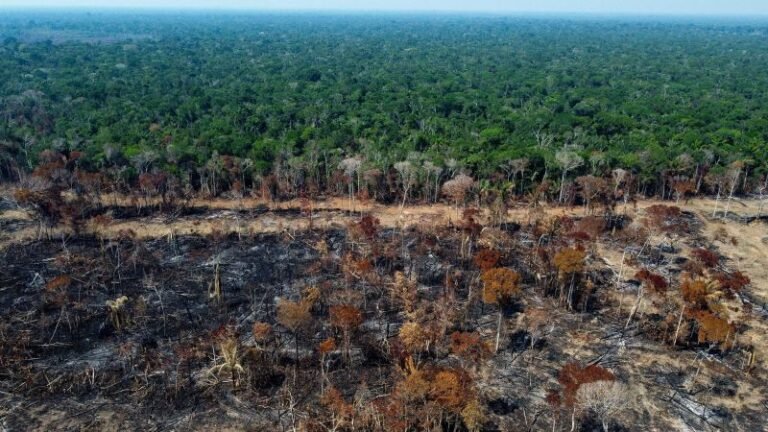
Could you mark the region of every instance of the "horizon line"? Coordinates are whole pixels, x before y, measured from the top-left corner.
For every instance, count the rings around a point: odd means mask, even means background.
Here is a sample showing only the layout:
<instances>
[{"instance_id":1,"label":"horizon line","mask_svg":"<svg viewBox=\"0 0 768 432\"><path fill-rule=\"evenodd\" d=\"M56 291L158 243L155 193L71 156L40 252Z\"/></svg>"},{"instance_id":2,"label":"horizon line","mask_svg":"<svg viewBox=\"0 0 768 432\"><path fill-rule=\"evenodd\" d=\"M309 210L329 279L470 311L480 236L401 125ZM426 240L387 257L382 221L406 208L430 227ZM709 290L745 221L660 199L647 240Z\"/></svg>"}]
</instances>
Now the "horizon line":
<instances>
[{"instance_id":1,"label":"horizon line","mask_svg":"<svg viewBox=\"0 0 768 432\"><path fill-rule=\"evenodd\" d=\"M348 14L382 13L393 14L435 14L468 15L515 16L587 16L610 17L696 17L719 18L747 18L751 19L768 18L768 12L725 12L703 11L699 12L681 11L601 11L567 10L558 11L548 10L532 10L440 9L418 8L409 9L365 8L284 8L229 6L212 7L208 6L197 6L181 7L113 5L100 6L96 7L72 5L49 6L39 5L28 6L16 5L6 6L0 5L0 11L25 12L53 11L80 12L176 12L180 13L191 12L244 12L257 13L261 12L278 13L303 13Z\"/></svg>"}]
</instances>

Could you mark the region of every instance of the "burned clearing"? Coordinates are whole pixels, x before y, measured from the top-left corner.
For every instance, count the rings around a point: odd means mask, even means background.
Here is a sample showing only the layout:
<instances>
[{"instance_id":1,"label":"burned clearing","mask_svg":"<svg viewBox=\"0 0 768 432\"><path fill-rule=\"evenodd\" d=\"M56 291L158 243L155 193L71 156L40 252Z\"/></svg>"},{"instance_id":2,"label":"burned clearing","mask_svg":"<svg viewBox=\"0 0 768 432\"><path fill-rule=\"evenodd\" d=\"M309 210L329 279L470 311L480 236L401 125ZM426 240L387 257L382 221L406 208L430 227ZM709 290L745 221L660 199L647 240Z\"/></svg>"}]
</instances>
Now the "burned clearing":
<instances>
[{"instance_id":1,"label":"burned clearing","mask_svg":"<svg viewBox=\"0 0 768 432\"><path fill-rule=\"evenodd\" d=\"M8 430L132 429L321 430L592 430L603 427L613 430L759 430L765 417L765 294L718 249L737 240L709 237L713 221L694 211L656 203L628 213L605 216L564 215L530 210L492 225L486 213L468 208L451 224L383 223L373 213L353 214L339 210L321 210L314 216L336 220L335 226L291 228L307 216L299 209L236 211L236 219L283 218L275 232L220 230L145 238L130 230L72 233L8 243L3 247L0 305L2 427ZM164 215L163 219L218 220L221 211L197 208ZM153 214L111 208L114 222Z\"/></svg>"}]
</instances>

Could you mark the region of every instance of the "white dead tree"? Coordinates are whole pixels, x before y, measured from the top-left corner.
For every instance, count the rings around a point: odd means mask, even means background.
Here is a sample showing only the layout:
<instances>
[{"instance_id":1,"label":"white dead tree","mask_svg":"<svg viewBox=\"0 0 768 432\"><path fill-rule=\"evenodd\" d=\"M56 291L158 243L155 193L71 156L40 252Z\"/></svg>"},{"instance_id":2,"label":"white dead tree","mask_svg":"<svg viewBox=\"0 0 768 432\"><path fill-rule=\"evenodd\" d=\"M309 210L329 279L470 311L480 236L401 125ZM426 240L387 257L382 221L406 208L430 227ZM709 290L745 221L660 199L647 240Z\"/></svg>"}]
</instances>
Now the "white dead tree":
<instances>
[{"instance_id":1,"label":"white dead tree","mask_svg":"<svg viewBox=\"0 0 768 432\"><path fill-rule=\"evenodd\" d=\"M613 184L614 188L613 187L614 195L624 182L626 180L628 172L621 168L617 168L611 171Z\"/></svg>"},{"instance_id":2,"label":"white dead tree","mask_svg":"<svg viewBox=\"0 0 768 432\"><path fill-rule=\"evenodd\" d=\"M150 150L144 151L136 155L131 158L131 163L137 171L141 174L149 172L149 171L152 166L159 158L156 152Z\"/></svg>"},{"instance_id":3,"label":"white dead tree","mask_svg":"<svg viewBox=\"0 0 768 432\"><path fill-rule=\"evenodd\" d=\"M538 147L544 148L550 146L554 141L554 135L545 132L541 129L534 132L534 137L536 140Z\"/></svg>"},{"instance_id":4,"label":"white dead tree","mask_svg":"<svg viewBox=\"0 0 768 432\"><path fill-rule=\"evenodd\" d=\"M511 160L506 164L508 171L508 180L510 176L513 181L519 176L520 178L519 192L522 193L525 174L530 162L528 158L519 158L517 159Z\"/></svg>"},{"instance_id":5,"label":"white dead tree","mask_svg":"<svg viewBox=\"0 0 768 432\"><path fill-rule=\"evenodd\" d=\"M355 182L357 185L357 191L359 191L360 185L360 169L362 166L362 160L358 157L349 157L340 161L338 167L345 175L347 179L351 210L354 211L354 204Z\"/></svg>"},{"instance_id":6,"label":"white dead tree","mask_svg":"<svg viewBox=\"0 0 768 432\"><path fill-rule=\"evenodd\" d=\"M452 178L455 174L458 169L459 169L459 165L457 160L452 158L449 158L449 159L445 161L446 169L445 168L445 173L447 177Z\"/></svg>"},{"instance_id":7,"label":"white dead tree","mask_svg":"<svg viewBox=\"0 0 768 432\"><path fill-rule=\"evenodd\" d=\"M744 167L744 161L737 160L730 164L729 168L726 174L726 180L729 187L729 194L724 215L726 218L729 212L732 198L738 186L741 173Z\"/></svg>"},{"instance_id":8,"label":"white dead tree","mask_svg":"<svg viewBox=\"0 0 768 432\"><path fill-rule=\"evenodd\" d=\"M622 192L621 197L623 201L624 207L624 211L626 214L626 209L629 198L629 191L627 185L628 181L630 178L630 173L626 170L621 168L617 168L613 170L612 169L611 174L613 186L613 195L612 199L616 199L618 195L619 188L623 187L625 188Z\"/></svg>"},{"instance_id":9,"label":"white dead tree","mask_svg":"<svg viewBox=\"0 0 768 432\"><path fill-rule=\"evenodd\" d=\"M608 424L611 419L615 417L621 412L629 408L630 402L630 393L627 385L617 381L598 381L584 384L579 387L576 397L578 408L584 411L590 411L594 413L601 422L604 432L608 432Z\"/></svg>"},{"instance_id":10,"label":"white dead tree","mask_svg":"<svg viewBox=\"0 0 768 432\"><path fill-rule=\"evenodd\" d=\"M442 187L442 193L453 201L458 215L459 204L464 202L468 192L474 184L474 180L470 177L464 174L458 174L455 178L444 183Z\"/></svg>"},{"instance_id":11,"label":"white dead tree","mask_svg":"<svg viewBox=\"0 0 768 432\"><path fill-rule=\"evenodd\" d=\"M409 197L410 192L417 179L417 168L408 160L396 163L393 166L400 176L401 186L403 190L403 199L400 207L402 211Z\"/></svg>"},{"instance_id":12,"label":"white dead tree","mask_svg":"<svg viewBox=\"0 0 768 432\"><path fill-rule=\"evenodd\" d=\"M562 203L564 198L565 182L568 173L580 167L584 164L584 159L574 151L566 149L556 152L555 158L562 171L559 199L558 202Z\"/></svg>"},{"instance_id":13,"label":"white dead tree","mask_svg":"<svg viewBox=\"0 0 768 432\"><path fill-rule=\"evenodd\" d=\"M437 202L439 191L439 185L440 179L443 169L430 161L424 161L423 168L426 176L425 183L425 196L428 201Z\"/></svg>"},{"instance_id":14,"label":"white dead tree","mask_svg":"<svg viewBox=\"0 0 768 432\"><path fill-rule=\"evenodd\" d=\"M589 159L591 170L591 175L598 175L598 171L608 163L608 160L604 152L594 152L590 155Z\"/></svg>"},{"instance_id":15,"label":"white dead tree","mask_svg":"<svg viewBox=\"0 0 768 432\"><path fill-rule=\"evenodd\" d=\"M712 172L707 175L705 180L713 187L716 187L717 190L715 200L715 205L712 214L713 219L716 216L719 205L721 194L725 180L725 176L719 173Z\"/></svg>"}]
</instances>

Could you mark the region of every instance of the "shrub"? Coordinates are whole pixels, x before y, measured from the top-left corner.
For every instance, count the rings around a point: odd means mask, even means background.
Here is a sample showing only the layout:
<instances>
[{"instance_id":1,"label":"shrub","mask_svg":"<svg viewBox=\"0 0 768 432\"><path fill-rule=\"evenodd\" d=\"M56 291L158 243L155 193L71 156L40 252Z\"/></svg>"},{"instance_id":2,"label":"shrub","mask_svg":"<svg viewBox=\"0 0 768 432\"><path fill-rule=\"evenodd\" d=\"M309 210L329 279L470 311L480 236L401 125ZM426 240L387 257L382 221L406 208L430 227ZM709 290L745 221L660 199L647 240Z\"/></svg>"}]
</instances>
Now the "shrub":
<instances>
[{"instance_id":1,"label":"shrub","mask_svg":"<svg viewBox=\"0 0 768 432\"><path fill-rule=\"evenodd\" d=\"M709 268L713 268L718 265L720 260L720 256L716 253L706 249L700 248L692 250L691 254L695 259L702 263L705 267Z\"/></svg>"},{"instance_id":2,"label":"shrub","mask_svg":"<svg viewBox=\"0 0 768 432\"><path fill-rule=\"evenodd\" d=\"M614 374L608 370L598 365L590 365L583 367L577 363L572 362L565 365L561 370L559 374L558 381L562 387L563 396L562 400L566 407L572 408L575 405L577 392L582 385L602 381L611 381L615 380Z\"/></svg>"},{"instance_id":3,"label":"shrub","mask_svg":"<svg viewBox=\"0 0 768 432\"><path fill-rule=\"evenodd\" d=\"M665 293L668 287L668 283L664 277L658 274L651 272L646 269L642 269L635 274L635 278L639 280L644 283L647 288L656 293L661 294Z\"/></svg>"},{"instance_id":4,"label":"shrub","mask_svg":"<svg viewBox=\"0 0 768 432\"><path fill-rule=\"evenodd\" d=\"M480 270L484 271L489 270L497 266L498 262L500 261L501 255L499 252L491 249L480 249L476 254L473 260L475 264Z\"/></svg>"}]
</instances>

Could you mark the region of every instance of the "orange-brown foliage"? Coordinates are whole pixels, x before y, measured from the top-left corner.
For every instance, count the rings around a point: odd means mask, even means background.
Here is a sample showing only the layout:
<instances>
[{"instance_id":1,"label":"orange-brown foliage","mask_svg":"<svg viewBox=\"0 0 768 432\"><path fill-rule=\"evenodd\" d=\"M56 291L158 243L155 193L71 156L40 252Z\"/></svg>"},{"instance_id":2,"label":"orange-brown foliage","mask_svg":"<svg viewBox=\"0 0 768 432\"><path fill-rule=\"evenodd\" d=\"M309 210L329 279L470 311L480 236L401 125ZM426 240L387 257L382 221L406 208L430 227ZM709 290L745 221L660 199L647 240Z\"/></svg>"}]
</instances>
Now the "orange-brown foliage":
<instances>
[{"instance_id":1,"label":"orange-brown foliage","mask_svg":"<svg viewBox=\"0 0 768 432\"><path fill-rule=\"evenodd\" d=\"M265 342L271 339L272 335L272 327L269 323L261 322L255 322L252 327L252 333L255 341L261 343Z\"/></svg>"},{"instance_id":2,"label":"orange-brown foliage","mask_svg":"<svg viewBox=\"0 0 768 432\"><path fill-rule=\"evenodd\" d=\"M657 204L651 206L646 209L646 214L647 216L646 223L649 227L657 229L663 232L682 232L688 230L688 225L686 221L682 219L682 213L679 207Z\"/></svg>"},{"instance_id":3,"label":"orange-brown foliage","mask_svg":"<svg viewBox=\"0 0 768 432\"><path fill-rule=\"evenodd\" d=\"M374 239L377 235L380 224L379 219L374 217L370 215L364 215L358 223L357 225L361 232L370 240Z\"/></svg>"},{"instance_id":4,"label":"orange-brown foliage","mask_svg":"<svg viewBox=\"0 0 768 432\"><path fill-rule=\"evenodd\" d=\"M475 332L454 332L451 336L451 352L459 357L464 358L473 362L478 362L490 356L491 354L491 349L487 343L483 341L479 334Z\"/></svg>"},{"instance_id":5,"label":"orange-brown foliage","mask_svg":"<svg viewBox=\"0 0 768 432\"><path fill-rule=\"evenodd\" d=\"M479 234L482 229L482 225L477 222L477 217L481 212L477 209L472 208L468 208L463 211L463 218L461 222L461 226L465 231L471 235L475 236Z\"/></svg>"},{"instance_id":6,"label":"orange-brown foliage","mask_svg":"<svg viewBox=\"0 0 768 432\"><path fill-rule=\"evenodd\" d=\"M559 392L554 389L550 389L547 393L545 399L547 403L550 407L554 409L559 408L562 403L562 399Z\"/></svg>"},{"instance_id":7,"label":"orange-brown foliage","mask_svg":"<svg viewBox=\"0 0 768 432\"><path fill-rule=\"evenodd\" d=\"M72 281L71 277L67 275L60 275L53 278L46 283L46 290L51 291L56 291L67 288L71 285Z\"/></svg>"},{"instance_id":8,"label":"orange-brown foliage","mask_svg":"<svg viewBox=\"0 0 768 432\"><path fill-rule=\"evenodd\" d=\"M356 271L361 275L368 275L373 271L374 267L373 262L369 259L362 259L355 262Z\"/></svg>"},{"instance_id":9,"label":"orange-brown foliage","mask_svg":"<svg viewBox=\"0 0 768 432\"><path fill-rule=\"evenodd\" d=\"M733 345L735 327L726 320L706 311L700 311L694 314L699 327L698 334L698 343L715 343L720 344L721 348L726 349Z\"/></svg>"},{"instance_id":10,"label":"orange-brown foliage","mask_svg":"<svg viewBox=\"0 0 768 432\"><path fill-rule=\"evenodd\" d=\"M501 255L498 251L490 249L480 249L475 255L473 260L475 264L480 270L485 271L490 269L496 267L501 257Z\"/></svg>"},{"instance_id":11,"label":"orange-brown foliage","mask_svg":"<svg viewBox=\"0 0 768 432\"><path fill-rule=\"evenodd\" d=\"M642 269L635 274L635 278L639 280L644 283L647 288L656 293L661 294L665 293L668 287L668 283L666 279L662 276L658 274L652 272L646 269Z\"/></svg>"},{"instance_id":12,"label":"orange-brown foliage","mask_svg":"<svg viewBox=\"0 0 768 432\"><path fill-rule=\"evenodd\" d=\"M702 279L695 279L685 278L680 286L684 301L696 308L702 308L706 306L707 287L706 282Z\"/></svg>"},{"instance_id":13,"label":"orange-brown foliage","mask_svg":"<svg viewBox=\"0 0 768 432\"><path fill-rule=\"evenodd\" d=\"M310 305L303 302L294 302L285 300L278 303L277 319L280 324L294 332L307 325L311 319Z\"/></svg>"},{"instance_id":14,"label":"orange-brown foliage","mask_svg":"<svg viewBox=\"0 0 768 432\"><path fill-rule=\"evenodd\" d=\"M391 293L392 297L396 300L400 302L405 312L409 313L413 312L418 297L417 292L417 281L413 278L408 278L402 271L397 271L394 276L394 282Z\"/></svg>"},{"instance_id":15,"label":"orange-brown foliage","mask_svg":"<svg viewBox=\"0 0 768 432\"><path fill-rule=\"evenodd\" d=\"M751 279L738 270L731 273L721 272L715 274L714 277L719 283L721 288L725 290L730 295L740 292L745 287L751 283Z\"/></svg>"},{"instance_id":16,"label":"orange-brown foliage","mask_svg":"<svg viewBox=\"0 0 768 432\"><path fill-rule=\"evenodd\" d=\"M563 402L567 408L573 407L576 401L576 395L580 386L584 384L600 381L610 381L615 380L614 374L608 370L598 365L590 365L583 367L577 363L567 363L561 370L559 374L558 380L562 387L563 397Z\"/></svg>"},{"instance_id":17,"label":"orange-brown foliage","mask_svg":"<svg viewBox=\"0 0 768 432\"><path fill-rule=\"evenodd\" d=\"M323 341L324 342L319 343L317 348L320 353L322 354L326 354L336 350L337 346L335 341L333 338L329 338Z\"/></svg>"},{"instance_id":18,"label":"orange-brown foliage","mask_svg":"<svg viewBox=\"0 0 768 432\"><path fill-rule=\"evenodd\" d=\"M330 319L333 326L346 330L354 329L362 323L363 319L361 311L356 307L348 305L338 305L330 307Z\"/></svg>"},{"instance_id":19,"label":"orange-brown foliage","mask_svg":"<svg viewBox=\"0 0 768 432\"><path fill-rule=\"evenodd\" d=\"M402 342L404 347L411 353L419 352L425 349L427 343L430 339L429 336L423 326L414 322L407 322L400 328L399 337Z\"/></svg>"},{"instance_id":20,"label":"orange-brown foliage","mask_svg":"<svg viewBox=\"0 0 768 432\"><path fill-rule=\"evenodd\" d=\"M341 392L334 387L330 387L321 395L320 403L336 417L337 424L344 419L351 417L354 412L352 405L346 402Z\"/></svg>"},{"instance_id":21,"label":"orange-brown foliage","mask_svg":"<svg viewBox=\"0 0 768 432\"><path fill-rule=\"evenodd\" d=\"M592 240L592 236L586 232L582 231L578 231L574 232L571 232L569 235L570 238L578 242L580 241L582 242L586 242Z\"/></svg>"},{"instance_id":22,"label":"orange-brown foliage","mask_svg":"<svg viewBox=\"0 0 768 432\"><path fill-rule=\"evenodd\" d=\"M586 256L586 252L577 248L568 248L562 250L555 254L554 261L555 265L561 273L566 274L578 273L582 271L584 267L584 263Z\"/></svg>"},{"instance_id":23,"label":"orange-brown foliage","mask_svg":"<svg viewBox=\"0 0 768 432\"><path fill-rule=\"evenodd\" d=\"M519 273L507 268L493 268L482 273L481 278L484 284L483 295L483 301L488 304L501 304L509 301L520 292L519 284L521 277Z\"/></svg>"},{"instance_id":24,"label":"orange-brown foliage","mask_svg":"<svg viewBox=\"0 0 768 432\"><path fill-rule=\"evenodd\" d=\"M698 248L699 249L694 249L691 253L692 256L701 263L708 268L713 268L718 265L720 260L720 256L716 253L706 249Z\"/></svg>"},{"instance_id":25,"label":"orange-brown foliage","mask_svg":"<svg viewBox=\"0 0 768 432\"><path fill-rule=\"evenodd\" d=\"M575 224L575 232L583 232L587 234L592 238L597 238L605 229L606 224L604 218L595 216L587 216L580 220Z\"/></svg>"},{"instance_id":26,"label":"orange-brown foliage","mask_svg":"<svg viewBox=\"0 0 768 432\"><path fill-rule=\"evenodd\" d=\"M467 394L467 385L468 377L459 370L447 369L439 372L435 375L430 392L430 394L435 401L443 407L448 410L455 413L459 413L464 404L469 398Z\"/></svg>"}]
</instances>

